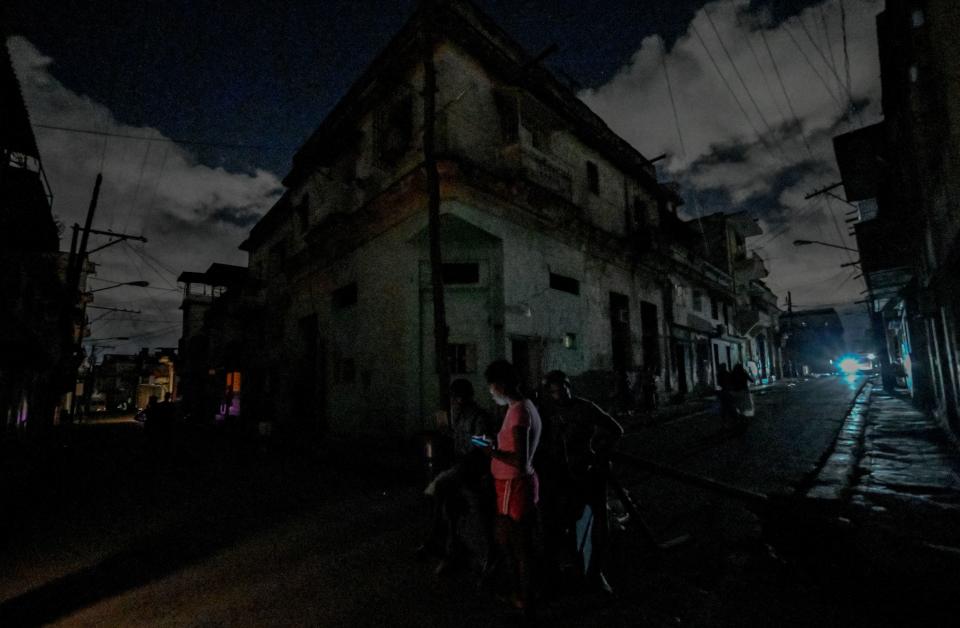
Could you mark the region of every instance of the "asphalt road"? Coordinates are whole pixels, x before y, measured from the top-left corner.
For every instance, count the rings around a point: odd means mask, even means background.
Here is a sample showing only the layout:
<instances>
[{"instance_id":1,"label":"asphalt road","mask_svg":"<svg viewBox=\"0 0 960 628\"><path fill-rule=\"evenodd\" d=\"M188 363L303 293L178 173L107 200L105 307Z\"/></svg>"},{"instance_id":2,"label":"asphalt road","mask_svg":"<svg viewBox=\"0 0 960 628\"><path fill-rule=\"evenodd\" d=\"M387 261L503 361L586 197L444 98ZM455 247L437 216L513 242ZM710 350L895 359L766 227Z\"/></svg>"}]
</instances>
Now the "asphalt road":
<instances>
[{"instance_id":1,"label":"asphalt road","mask_svg":"<svg viewBox=\"0 0 960 628\"><path fill-rule=\"evenodd\" d=\"M121 424L85 427L67 449L70 455L56 457L18 493L22 525L7 528L0 563L0 625L133 626L500 626L512 619L496 600L475 590L475 574L466 569L445 579L433 575L432 564L413 561L411 552L421 539L427 516L414 465L406 465L399 451L359 453L343 444L332 444L318 462L241 450L216 435L191 436L166 456L147 457L139 425ZM618 476L640 502L654 532L663 539L688 533L692 540L665 554L654 553L642 543L633 521L616 534L609 576L619 595L611 602L577 594L554 596L541 604L540 625L577 626L874 625L874 617L858 614L805 575L793 573L762 544L757 514L734 499L620 466ZM783 492L802 480L829 447L854 394L853 386L835 377L770 388L757 397L757 415L744 435L722 434L712 413L703 413L634 431L625 438L622 449L757 492Z\"/></svg>"}]
</instances>

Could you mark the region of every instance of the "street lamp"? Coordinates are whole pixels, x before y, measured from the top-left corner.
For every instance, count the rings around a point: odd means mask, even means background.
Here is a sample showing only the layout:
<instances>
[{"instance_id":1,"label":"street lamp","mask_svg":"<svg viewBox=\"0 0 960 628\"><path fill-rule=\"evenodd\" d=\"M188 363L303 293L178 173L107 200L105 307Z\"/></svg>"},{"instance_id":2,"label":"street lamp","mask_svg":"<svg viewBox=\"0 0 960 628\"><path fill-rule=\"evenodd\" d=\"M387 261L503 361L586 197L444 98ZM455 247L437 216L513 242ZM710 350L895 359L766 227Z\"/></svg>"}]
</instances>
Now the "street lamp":
<instances>
[{"instance_id":1,"label":"street lamp","mask_svg":"<svg viewBox=\"0 0 960 628\"><path fill-rule=\"evenodd\" d=\"M798 239L793 242L794 246L801 246L814 244L850 251L855 252L859 252L858 249L848 247L829 243L820 241Z\"/></svg>"},{"instance_id":2,"label":"street lamp","mask_svg":"<svg viewBox=\"0 0 960 628\"><path fill-rule=\"evenodd\" d=\"M148 287L150 282L143 280L136 280L138 281L123 282L119 282L109 286L88 291L87 294L91 294L97 292L111 289L122 286Z\"/></svg>"}]
</instances>

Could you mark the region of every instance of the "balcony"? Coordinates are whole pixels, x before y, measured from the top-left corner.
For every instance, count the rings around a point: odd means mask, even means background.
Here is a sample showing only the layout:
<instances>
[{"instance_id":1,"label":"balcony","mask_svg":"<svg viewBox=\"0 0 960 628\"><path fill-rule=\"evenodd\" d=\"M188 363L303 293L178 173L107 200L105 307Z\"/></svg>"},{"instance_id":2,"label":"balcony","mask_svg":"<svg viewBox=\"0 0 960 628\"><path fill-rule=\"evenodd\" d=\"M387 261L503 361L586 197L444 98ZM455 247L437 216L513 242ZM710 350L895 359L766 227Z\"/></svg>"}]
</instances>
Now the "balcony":
<instances>
[{"instance_id":1,"label":"balcony","mask_svg":"<svg viewBox=\"0 0 960 628\"><path fill-rule=\"evenodd\" d=\"M734 272L736 277L737 283L741 284L767 277L769 273L762 259L754 253L740 259L734 260Z\"/></svg>"},{"instance_id":2,"label":"balcony","mask_svg":"<svg viewBox=\"0 0 960 628\"><path fill-rule=\"evenodd\" d=\"M501 152L503 159L504 166L528 181L551 191L568 201L572 199L573 186L571 176L561 162L531 147L518 143L514 143L503 148Z\"/></svg>"}]
</instances>

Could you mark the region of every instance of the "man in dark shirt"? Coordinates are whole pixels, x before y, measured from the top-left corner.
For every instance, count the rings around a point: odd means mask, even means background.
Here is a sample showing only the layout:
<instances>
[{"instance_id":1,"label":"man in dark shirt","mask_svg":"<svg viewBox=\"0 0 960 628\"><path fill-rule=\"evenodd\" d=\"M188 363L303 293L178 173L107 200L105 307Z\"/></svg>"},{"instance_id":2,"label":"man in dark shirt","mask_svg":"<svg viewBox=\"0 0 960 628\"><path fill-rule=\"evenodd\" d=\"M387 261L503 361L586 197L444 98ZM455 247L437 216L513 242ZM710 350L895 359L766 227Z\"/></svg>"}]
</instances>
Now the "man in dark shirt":
<instances>
[{"instance_id":1,"label":"man in dark shirt","mask_svg":"<svg viewBox=\"0 0 960 628\"><path fill-rule=\"evenodd\" d=\"M452 466L437 475L424 492L436 500L435 518L430 538L417 553L423 554L442 543L442 548L437 548L443 556L435 571L439 574L447 572L454 564L458 547L461 543L459 535L459 524L463 514L468 510L473 510L479 516L484 535L484 568L490 562L493 543L492 483L489 477L489 459L471 443L471 437L478 434L491 438L496 432L494 418L475 403L473 387L467 379L457 379L450 384L451 414L445 430L452 439L454 460Z\"/></svg>"},{"instance_id":2,"label":"man in dark shirt","mask_svg":"<svg viewBox=\"0 0 960 628\"><path fill-rule=\"evenodd\" d=\"M552 371L544 378L548 395L542 407L543 435L535 466L542 475L541 489L542 513L547 550L562 561L576 537L576 525L584 516L588 506L592 519L585 519L590 528L589 537L576 550L591 556L585 570L588 584L605 593L612 593L603 573L609 536L606 504L607 482L609 471L608 454L623 433L623 428L616 420L593 403L583 398L574 396L568 379L563 371ZM587 551L588 540L591 550Z\"/></svg>"}]
</instances>

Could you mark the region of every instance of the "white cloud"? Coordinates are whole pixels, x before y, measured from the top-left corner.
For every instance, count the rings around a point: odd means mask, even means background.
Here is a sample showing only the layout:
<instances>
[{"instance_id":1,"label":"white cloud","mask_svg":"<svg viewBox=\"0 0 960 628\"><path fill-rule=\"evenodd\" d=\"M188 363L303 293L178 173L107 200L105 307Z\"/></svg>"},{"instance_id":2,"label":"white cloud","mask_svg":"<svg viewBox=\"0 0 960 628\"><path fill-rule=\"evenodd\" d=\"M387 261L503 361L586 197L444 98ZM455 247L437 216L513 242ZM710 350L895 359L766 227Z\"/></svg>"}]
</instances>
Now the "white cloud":
<instances>
[{"instance_id":1,"label":"white cloud","mask_svg":"<svg viewBox=\"0 0 960 628\"><path fill-rule=\"evenodd\" d=\"M68 227L61 241L62 250L70 247L70 224L83 223L97 173L102 171L104 177L93 227L146 236L150 241L145 245L134 244L142 256L120 243L93 255L100 278L122 281L145 279L155 288L176 288L176 276L183 270L205 270L212 261L244 265L247 256L236 248L246 235L250 225L235 224L266 212L278 197L282 184L275 174L260 169L248 174L199 164L186 147L165 141L152 142L53 130L36 125L67 127L138 137L165 138L156 128L129 126L118 121L106 106L67 88L55 78L56 61L38 51L27 39L15 36L6 40L34 127L44 167L54 195L53 211ZM134 351L140 346L175 346L180 333L179 292L126 287L97 294L96 304L143 310L141 317L110 313L93 326L94 337L129 336L131 341L116 341L117 351ZM106 242L103 237L92 237L91 248ZM91 288L110 285L93 280ZM91 318L104 313L92 309ZM133 320L109 322L120 317ZM236 221L224 220L236 215Z\"/></svg>"},{"instance_id":2,"label":"white cloud","mask_svg":"<svg viewBox=\"0 0 960 628\"><path fill-rule=\"evenodd\" d=\"M863 283L838 267L850 259L844 251L820 247L793 248L794 239L824 240L856 247L844 221L849 206L831 199L805 200L806 193L838 180L831 144L831 136L877 121L881 114L875 16L882 8L881 0L845 2L851 98L865 106L858 116L845 117L846 76L839 0L827 0L780 24L773 24L767 12L749 10L749 0L711 2L701 9L663 58L660 39L648 36L626 66L608 83L579 96L618 133L646 155L669 154L666 170L692 192L724 191L732 201L730 207L704 207L704 211L749 209L768 233L749 241L769 262L769 283L784 299L786 291L792 291L795 302L803 304L835 303L858 300ZM663 67L666 61L686 153L681 148ZM719 76L715 62L729 85Z\"/></svg>"}]
</instances>

